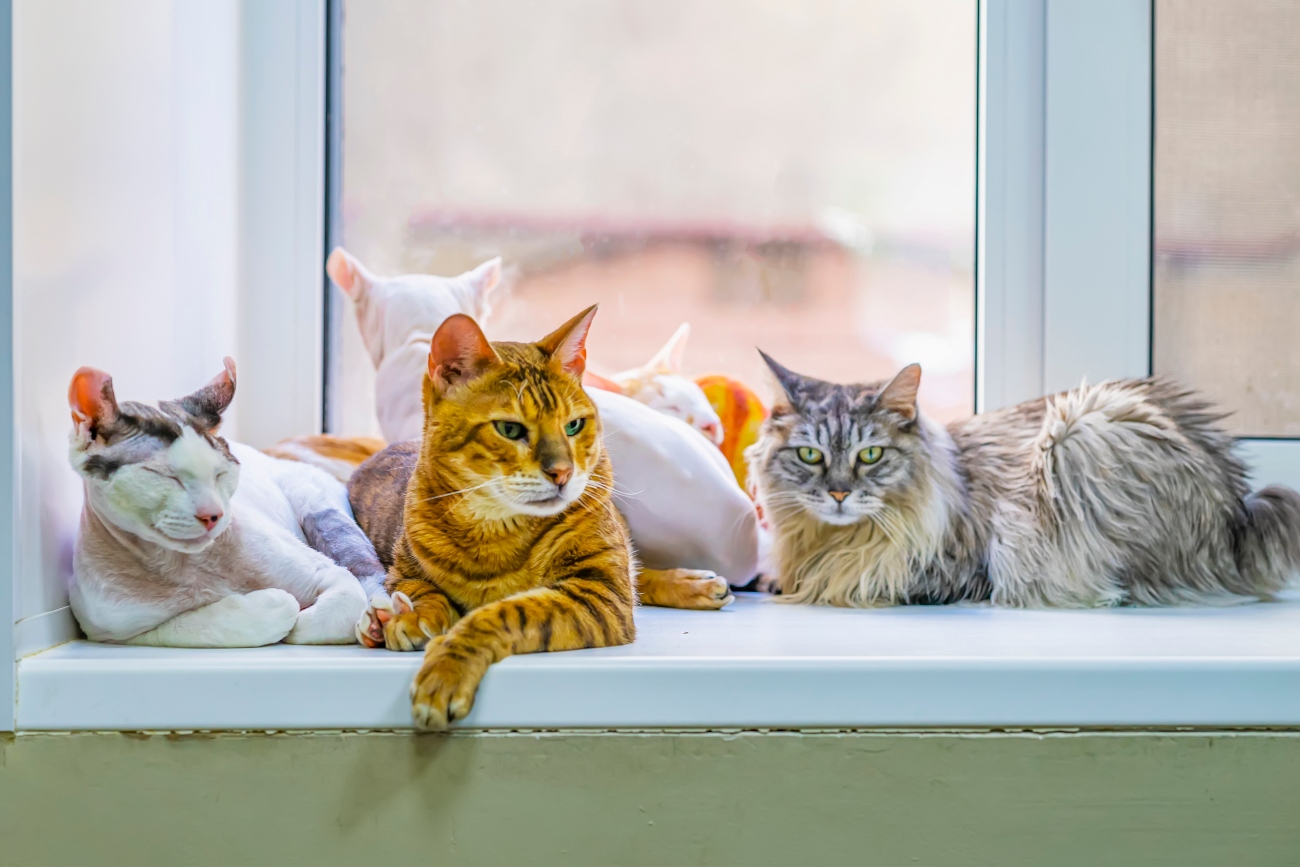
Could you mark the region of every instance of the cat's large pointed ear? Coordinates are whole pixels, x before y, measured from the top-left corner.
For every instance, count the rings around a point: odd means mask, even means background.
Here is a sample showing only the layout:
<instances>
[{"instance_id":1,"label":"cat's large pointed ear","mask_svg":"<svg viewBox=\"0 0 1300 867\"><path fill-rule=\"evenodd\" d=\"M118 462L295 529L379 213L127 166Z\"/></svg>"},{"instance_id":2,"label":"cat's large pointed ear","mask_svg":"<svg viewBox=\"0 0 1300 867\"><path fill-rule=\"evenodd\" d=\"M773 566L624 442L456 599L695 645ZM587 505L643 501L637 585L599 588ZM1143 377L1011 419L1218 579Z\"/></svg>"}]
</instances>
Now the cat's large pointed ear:
<instances>
[{"instance_id":1,"label":"cat's large pointed ear","mask_svg":"<svg viewBox=\"0 0 1300 867\"><path fill-rule=\"evenodd\" d=\"M476 322L468 315L458 313L449 317L441 324L431 340L428 368L429 379L437 390L442 391L477 377L500 359Z\"/></svg>"},{"instance_id":2,"label":"cat's large pointed ear","mask_svg":"<svg viewBox=\"0 0 1300 867\"><path fill-rule=\"evenodd\" d=\"M758 352L773 375L782 394L777 395L778 403L784 402L793 407L797 407L802 393L806 378L786 368L777 362L760 349Z\"/></svg>"},{"instance_id":3,"label":"cat's large pointed ear","mask_svg":"<svg viewBox=\"0 0 1300 867\"><path fill-rule=\"evenodd\" d=\"M917 396L921 379L921 368L919 364L914 363L905 367L886 385L877 398L877 405L896 413L908 421L913 421L918 416Z\"/></svg>"},{"instance_id":4,"label":"cat's large pointed ear","mask_svg":"<svg viewBox=\"0 0 1300 867\"><path fill-rule=\"evenodd\" d=\"M115 422L119 414L111 377L103 371L89 367L82 367L75 373L70 385L68 395L72 418L78 437L88 442L98 436Z\"/></svg>"},{"instance_id":5,"label":"cat's large pointed ear","mask_svg":"<svg viewBox=\"0 0 1300 867\"><path fill-rule=\"evenodd\" d=\"M686 345L690 332L690 326L689 322L683 322L666 343L652 358L645 366L645 370L654 373L681 374L683 370L684 356Z\"/></svg>"},{"instance_id":6,"label":"cat's large pointed ear","mask_svg":"<svg viewBox=\"0 0 1300 867\"><path fill-rule=\"evenodd\" d=\"M499 256L481 264L472 270L466 273L465 277L473 288L477 299L480 304L484 303L501 282L502 276L502 260Z\"/></svg>"},{"instance_id":7,"label":"cat's large pointed ear","mask_svg":"<svg viewBox=\"0 0 1300 867\"><path fill-rule=\"evenodd\" d=\"M538 345L555 360L559 361L565 372L581 378L585 370L586 354L585 342L593 319L597 311L597 305L593 305L580 313L540 341Z\"/></svg>"},{"instance_id":8,"label":"cat's large pointed ear","mask_svg":"<svg viewBox=\"0 0 1300 867\"><path fill-rule=\"evenodd\" d=\"M192 418L195 427L203 432L214 433L219 429L222 419L222 415L232 402L236 387L236 366L232 358L226 356L223 360L224 369L200 389L174 402Z\"/></svg>"},{"instance_id":9,"label":"cat's large pointed ear","mask_svg":"<svg viewBox=\"0 0 1300 867\"><path fill-rule=\"evenodd\" d=\"M357 259L341 247L336 247L329 255L326 265L326 271L333 282L354 302L373 284L375 278Z\"/></svg>"}]
</instances>

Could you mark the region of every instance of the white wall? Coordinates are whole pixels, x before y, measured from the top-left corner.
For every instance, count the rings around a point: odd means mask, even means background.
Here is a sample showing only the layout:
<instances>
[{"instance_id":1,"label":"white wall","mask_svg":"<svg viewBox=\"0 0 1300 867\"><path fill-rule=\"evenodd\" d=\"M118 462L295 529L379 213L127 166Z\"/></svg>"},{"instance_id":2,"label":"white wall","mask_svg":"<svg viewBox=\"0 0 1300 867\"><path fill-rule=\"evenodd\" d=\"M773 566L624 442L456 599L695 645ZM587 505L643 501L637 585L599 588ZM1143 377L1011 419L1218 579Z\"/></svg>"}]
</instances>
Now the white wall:
<instances>
[{"instance_id":1,"label":"white wall","mask_svg":"<svg viewBox=\"0 0 1300 867\"><path fill-rule=\"evenodd\" d=\"M239 5L233 0L17 0L14 5L14 303L18 502L16 597L17 647L20 655L58 641L68 627L65 585L81 492L66 455L70 420L65 396L71 375L81 365L97 366L112 374L119 399L154 400L188 393L220 370L223 355L236 355L239 183ZM238 398L226 430L239 436Z\"/></svg>"}]
</instances>

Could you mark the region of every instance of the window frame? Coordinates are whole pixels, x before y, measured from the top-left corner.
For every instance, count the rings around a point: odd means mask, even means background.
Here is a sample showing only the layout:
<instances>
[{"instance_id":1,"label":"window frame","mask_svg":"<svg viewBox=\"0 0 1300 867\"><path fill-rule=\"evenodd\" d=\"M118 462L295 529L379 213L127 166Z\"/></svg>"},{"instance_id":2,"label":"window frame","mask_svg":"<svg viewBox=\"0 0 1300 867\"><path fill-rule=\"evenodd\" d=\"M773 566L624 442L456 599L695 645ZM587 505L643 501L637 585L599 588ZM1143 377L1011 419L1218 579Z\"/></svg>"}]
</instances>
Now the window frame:
<instances>
[{"instance_id":1,"label":"window frame","mask_svg":"<svg viewBox=\"0 0 1300 867\"><path fill-rule=\"evenodd\" d=\"M976 280L976 408L983 412L1089 379L1150 373L1152 0L980 0L979 5ZM341 150L340 101L342 0L295 0L288 4L242 4L241 275L249 305L241 316L241 401L258 426L243 435L257 443L327 425L331 353L325 330L331 310L346 309L323 275L324 253L338 239L337 200ZM0 341L0 414L0 453L14 463L11 326ZM134 666L126 659L113 661L113 671L161 695L185 683L183 665ZM1179 724L1197 722L1192 680L1235 672L1227 660L1210 659L1173 685L1157 678L1138 692L1168 686L1187 709ZM11 618L12 593L0 593L0 643L15 660L20 650ZM0 715L0 731L15 729L18 681L10 664L0 683L12 696L11 710ZM996 676L1041 676L1051 661L1013 661ZM45 660L42 677L90 677L65 661ZM246 672L234 651L215 664L234 685ZM11 521L0 527L0 549L14 564L11 508ZM11 316L12 289L8 276L0 288L0 315ZM563 660L528 660L528 668L573 668L567 654ZM295 676L292 663L256 668L259 675ZM1290 705L1278 704L1275 717L1252 724L1279 724L1295 717ZM0 472L0 496L13 501L12 473ZM1300 675L1275 660L1262 663L1286 679ZM0 224L0 259L10 255L10 233ZM1 31L0 61L6 73L10 42ZM122 727L150 728L149 719L123 717ZM0 13L9 27L12 0L0 0ZM7 195L10 176L6 162L0 196ZM1253 723L1230 716L1203 722ZM769 664L794 668L792 661L778 657ZM5 104L0 104L0 124L10 123ZM945 663L937 658L932 667L942 677ZM56 703L51 726L61 722Z\"/></svg>"}]
</instances>

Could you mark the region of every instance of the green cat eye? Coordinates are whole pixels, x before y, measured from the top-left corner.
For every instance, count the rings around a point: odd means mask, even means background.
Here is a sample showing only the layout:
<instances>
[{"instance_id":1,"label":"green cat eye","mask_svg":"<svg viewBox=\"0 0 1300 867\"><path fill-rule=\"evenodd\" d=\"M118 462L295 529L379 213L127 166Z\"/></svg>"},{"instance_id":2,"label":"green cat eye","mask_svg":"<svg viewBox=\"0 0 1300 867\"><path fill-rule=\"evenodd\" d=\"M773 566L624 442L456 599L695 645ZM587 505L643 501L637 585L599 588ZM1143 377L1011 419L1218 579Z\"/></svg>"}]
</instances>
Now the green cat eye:
<instances>
[{"instance_id":1,"label":"green cat eye","mask_svg":"<svg viewBox=\"0 0 1300 867\"><path fill-rule=\"evenodd\" d=\"M884 447L876 446L870 446L859 451L859 460L865 464L873 464L879 461L883 455Z\"/></svg>"},{"instance_id":2,"label":"green cat eye","mask_svg":"<svg viewBox=\"0 0 1300 867\"><path fill-rule=\"evenodd\" d=\"M804 463L812 465L818 464L823 461L823 455L821 451L815 448L809 447L801 447L797 449L797 456Z\"/></svg>"},{"instance_id":3,"label":"green cat eye","mask_svg":"<svg viewBox=\"0 0 1300 867\"><path fill-rule=\"evenodd\" d=\"M495 421L493 424L494 428L504 437L510 440L518 440L523 439L526 433L526 429L523 424L511 421Z\"/></svg>"},{"instance_id":4,"label":"green cat eye","mask_svg":"<svg viewBox=\"0 0 1300 867\"><path fill-rule=\"evenodd\" d=\"M584 428L586 419L582 418L578 418L567 423L564 429L566 434L569 436L573 436L580 432Z\"/></svg>"}]
</instances>

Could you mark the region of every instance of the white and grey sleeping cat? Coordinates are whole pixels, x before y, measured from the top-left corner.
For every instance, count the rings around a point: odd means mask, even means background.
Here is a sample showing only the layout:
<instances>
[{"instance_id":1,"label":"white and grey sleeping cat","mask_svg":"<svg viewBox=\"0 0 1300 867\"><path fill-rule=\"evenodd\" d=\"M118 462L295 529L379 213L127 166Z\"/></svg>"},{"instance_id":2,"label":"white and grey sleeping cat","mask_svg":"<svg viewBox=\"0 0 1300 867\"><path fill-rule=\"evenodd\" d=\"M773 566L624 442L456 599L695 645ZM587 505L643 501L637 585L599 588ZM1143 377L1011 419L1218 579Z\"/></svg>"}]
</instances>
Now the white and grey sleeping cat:
<instances>
[{"instance_id":1,"label":"white and grey sleeping cat","mask_svg":"<svg viewBox=\"0 0 1300 867\"><path fill-rule=\"evenodd\" d=\"M1005 606L1103 606L1119 604L1222 604L1270 597L1300 573L1300 493L1275 485L1250 494L1232 439L1217 425L1223 416L1196 395L1160 379L1110 381L1049 396L943 427L920 415L916 401L921 369L910 365L888 383L838 385L795 374L764 355L784 393L747 456L759 496L773 527L778 587L793 601L850 606L985 600Z\"/></svg>"},{"instance_id":2,"label":"white and grey sleeping cat","mask_svg":"<svg viewBox=\"0 0 1300 867\"><path fill-rule=\"evenodd\" d=\"M131 402L117 403L109 375L91 368L79 369L68 390L74 425L70 461L84 481L85 497L70 593L72 610L89 639L132 644L186 647L258 646L281 641L306 644L351 643L370 591L380 588L384 575L372 545L353 521L343 485L315 467L272 458L244 445L228 444L216 432L235 391L235 364L226 358L224 372L190 396L152 406Z\"/></svg>"}]
</instances>

